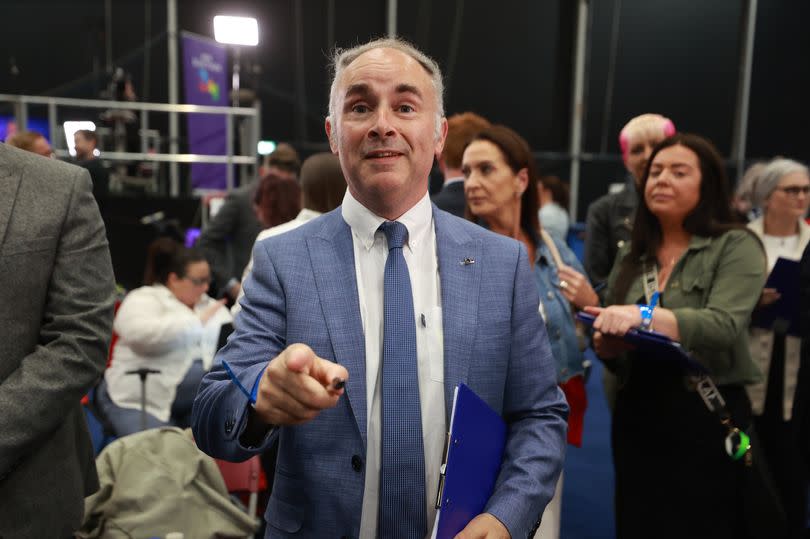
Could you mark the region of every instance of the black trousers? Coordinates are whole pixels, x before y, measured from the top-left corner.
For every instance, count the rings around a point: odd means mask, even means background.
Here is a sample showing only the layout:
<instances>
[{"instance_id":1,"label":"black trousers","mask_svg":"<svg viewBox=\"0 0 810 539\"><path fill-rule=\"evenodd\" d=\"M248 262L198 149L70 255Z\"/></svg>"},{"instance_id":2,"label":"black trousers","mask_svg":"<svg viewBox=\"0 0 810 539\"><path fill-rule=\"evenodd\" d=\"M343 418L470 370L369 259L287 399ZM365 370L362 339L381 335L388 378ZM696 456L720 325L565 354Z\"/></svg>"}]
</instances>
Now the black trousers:
<instances>
[{"instance_id":1,"label":"black trousers","mask_svg":"<svg viewBox=\"0 0 810 539\"><path fill-rule=\"evenodd\" d=\"M746 537L742 511L741 487L743 478L741 466L731 460L725 452L724 441L727 432L716 416L709 412L698 394L689 389L679 368L644 357L634 357L626 385L619 389L613 418L612 439L616 477L615 507L618 538L739 538ZM724 386L719 388L737 425L745 428L750 422L750 403L742 386Z\"/></svg>"}]
</instances>

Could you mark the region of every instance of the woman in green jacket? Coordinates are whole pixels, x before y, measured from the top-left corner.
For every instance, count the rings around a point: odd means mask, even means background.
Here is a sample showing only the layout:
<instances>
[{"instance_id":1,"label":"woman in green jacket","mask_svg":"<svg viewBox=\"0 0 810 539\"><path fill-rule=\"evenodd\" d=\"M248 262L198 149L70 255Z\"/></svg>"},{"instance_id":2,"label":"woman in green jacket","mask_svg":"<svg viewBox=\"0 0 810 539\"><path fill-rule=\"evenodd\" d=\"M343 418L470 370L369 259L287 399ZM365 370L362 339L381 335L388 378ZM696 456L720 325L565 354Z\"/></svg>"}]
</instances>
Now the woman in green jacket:
<instances>
[{"instance_id":1,"label":"woman in green jacket","mask_svg":"<svg viewBox=\"0 0 810 539\"><path fill-rule=\"evenodd\" d=\"M729 189L721 157L710 142L696 135L677 134L661 142L653 152L642 181L641 196L630 244L620 251L608 281L607 307L586 309L596 316L594 342L597 354L620 379L612 431L616 484L617 537L745 537L740 495L741 464L732 461L723 447L727 430L708 409L681 367L628 349L621 337L632 328L653 329L677 341L709 371L712 380L716 383L737 426L747 427L750 421L750 405L743 386L762 377L751 359L747 344L748 321L765 282L765 256L761 245L754 235L732 222L729 201Z\"/></svg>"}]
</instances>

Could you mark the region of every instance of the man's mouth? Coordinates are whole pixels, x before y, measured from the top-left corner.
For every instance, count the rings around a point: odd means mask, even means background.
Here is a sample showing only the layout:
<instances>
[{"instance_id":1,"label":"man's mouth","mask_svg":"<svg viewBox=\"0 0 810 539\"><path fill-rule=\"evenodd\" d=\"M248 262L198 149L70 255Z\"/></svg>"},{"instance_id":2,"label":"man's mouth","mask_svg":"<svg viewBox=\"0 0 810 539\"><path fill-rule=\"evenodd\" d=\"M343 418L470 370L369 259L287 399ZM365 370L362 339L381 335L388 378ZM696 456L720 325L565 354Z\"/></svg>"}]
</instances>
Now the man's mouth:
<instances>
[{"instance_id":1,"label":"man's mouth","mask_svg":"<svg viewBox=\"0 0 810 539\"><path fill-rule=\"evenodd\" d=\"M401 152L386 150L379 150L366 153L366 159L376 159L391 158L401 156L402 154Z\"/></svg>"}]
</instances>

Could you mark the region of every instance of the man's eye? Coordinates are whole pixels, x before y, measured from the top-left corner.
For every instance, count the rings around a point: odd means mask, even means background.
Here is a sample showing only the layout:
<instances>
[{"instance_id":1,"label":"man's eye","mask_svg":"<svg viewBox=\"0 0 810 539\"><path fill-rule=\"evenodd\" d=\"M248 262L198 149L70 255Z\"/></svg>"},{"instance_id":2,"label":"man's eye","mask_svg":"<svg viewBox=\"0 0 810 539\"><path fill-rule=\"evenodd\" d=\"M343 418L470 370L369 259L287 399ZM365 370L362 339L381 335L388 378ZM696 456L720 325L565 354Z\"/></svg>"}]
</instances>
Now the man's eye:
<instances>
[{"instance_id":1,"label":"man's eye","mask_svg":"<svg viewBox=\"0 0 810 539\"><path fill-rule=\"evenodd\" d=\"M400 112L409 113L414 111L415 109L410 105L400 105L399 110Z\"/></svg>"},{"instance_id":2,"label":"man's eye","mask_svg":"<svg viewBox=\"0 0 810 539\"><path fill-rule=\"evenodd\" d=\"M463 167L462 170L462 174L465 178L469 178L471 171L469 167Z\"/></svg>"},{"instance_id":3,"label":"man's eye","mask_svg":"<svg viewBox=\"0 0 810 539\"><path fill-rule=\"evenodd\" d=\"M488 175L493 169L494 168L490 165L486 164L480 167L481 173L485 175Z\"/></svg>"},{"instance_id":4,"label":"man's eye","mask_svg":"<svg viewBox=\"0 0 810 539\"><path fill-rule=\"evenodd\" d=\"M369 111L369 109L366 105L362 104L356 104L351 107L351 111L357 113L365 113Z\"/></svg>"}]
</instances>

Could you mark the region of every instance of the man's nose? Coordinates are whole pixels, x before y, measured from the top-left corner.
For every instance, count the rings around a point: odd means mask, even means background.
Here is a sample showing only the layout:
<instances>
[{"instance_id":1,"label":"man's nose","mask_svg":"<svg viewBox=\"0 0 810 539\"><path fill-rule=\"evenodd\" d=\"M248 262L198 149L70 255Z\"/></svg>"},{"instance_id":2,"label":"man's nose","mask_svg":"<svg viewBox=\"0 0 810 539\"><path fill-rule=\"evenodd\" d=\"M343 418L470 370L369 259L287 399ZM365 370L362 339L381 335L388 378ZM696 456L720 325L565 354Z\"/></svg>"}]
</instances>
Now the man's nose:
<instances>
[{"instance_id":1,"label":"man's nose","mask_svg":"<svg viewBox=\"0 0 810 539\"><path fill-rule=\"evenodd\" d=\"M382 138L391 136L396 132L392 124L389 111L383 107L379 107L375 113L373 119L373 124L369 131L369 136L375 138Z\"/></svg>"}]
</instances>

